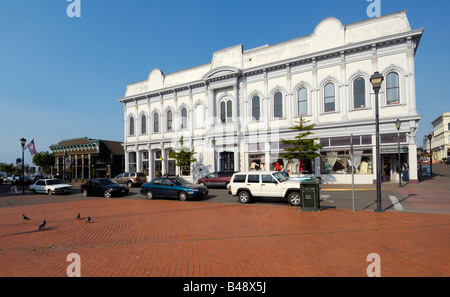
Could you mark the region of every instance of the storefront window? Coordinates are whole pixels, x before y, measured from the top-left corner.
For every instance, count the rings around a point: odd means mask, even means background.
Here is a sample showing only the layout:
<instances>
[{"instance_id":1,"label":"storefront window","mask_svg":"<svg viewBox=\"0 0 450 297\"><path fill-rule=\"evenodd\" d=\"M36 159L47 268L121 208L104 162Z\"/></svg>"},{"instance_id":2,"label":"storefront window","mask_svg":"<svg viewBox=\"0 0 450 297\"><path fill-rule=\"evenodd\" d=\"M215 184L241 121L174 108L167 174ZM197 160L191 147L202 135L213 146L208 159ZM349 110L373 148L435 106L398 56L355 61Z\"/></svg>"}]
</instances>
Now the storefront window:
<instances>
[{"instance_id":1,"label":"storefront window","mask_svg":"<svg viewBox=\"0 0 450 297\"><path fill-rule=\"evenodd\" d=\"M129 155L129 171L132 172L136 172L136 152L130 152Z\"/></svg>"},{"instance_id":2,"label":"storefront window","mask_svg":"<svg viewBox=\"0 0 450 297\"><path fill-rule=\"evenodd\" d=\"M252 154L250 155L249 156L249 167L251 171L256 170L254 171L262 170L266 170L265 161L265 155L263 154Z\"/></svg>"},{"instance_id":3,"label":"storefront window","mask_svg":"<svg viewBox=\"0 0 450 297\"><path fill-rule=\"evenodd\" d=\"M353 158L353 163L352 161L350 151L336 151L322 152L321 157L321 174L352 174L352 164L353 166L355 174L373 174L373 159L371 150L364 150L362 151L354 151Z\"/></svg>"}]
</instances>

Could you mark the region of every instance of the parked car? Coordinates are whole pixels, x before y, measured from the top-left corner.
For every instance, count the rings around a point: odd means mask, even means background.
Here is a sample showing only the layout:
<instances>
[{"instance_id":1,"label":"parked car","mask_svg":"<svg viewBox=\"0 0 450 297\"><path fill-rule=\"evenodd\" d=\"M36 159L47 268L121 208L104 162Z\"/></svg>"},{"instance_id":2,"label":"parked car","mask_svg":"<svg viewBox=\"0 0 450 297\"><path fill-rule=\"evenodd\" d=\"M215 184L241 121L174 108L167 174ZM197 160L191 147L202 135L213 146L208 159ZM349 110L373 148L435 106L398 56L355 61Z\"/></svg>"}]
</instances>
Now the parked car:
<instances>
[{"instance_id":1,"label":"parked car","mask_svg":"<svg viewBox=\"0 0 450 297\"><path fill-rule=\"evenodd\" d=\"M114 196L126 196L129 192L129 187L120 184L114 180L107 178L96 178L88 181L80 186L80 190L85 198L90 195L102 195L107 198L110 198Z\"/></svg>"},{"instance_id":2,"label":"parked car","mask_svg":"<svg viewBox=\"0 0 450 297\"><path fill-rule=\"evenodd\" d=\"M62 180L58 179L40 179L35 182L35 183L30 185L29 188L34 194L39 193L45 193L49 195L56 194L67 194L71 193L72 185L68 184L64 184Z\"/></svg>"},{"instance_id":3,"label":"parked car","mask_svg":"<svg viewBox=\"0 0 450 297\"><path fill-rule=\"evenodd\" d=\"M275 197L283 199L287 199L292 206L300 206L301 202L300 181L292 180L288 178L279 172L275 171L252 171L248 172L239 172L234 174L230 182L228 193L234 196L237 196L240 203L249 203L253 200L259 197Z\"/></svg>"},{"instance_id":4,"label":"parked car","mask_svg":"<svg viewBox=\"0 0 450 297\"><path fill-rule=\"evenodd\" d=\"M449 165L450 163L450 158L448 158L445 160L445 164Z\"/></svg>"},{"instance_id":5,"label":"parked car","mask_svg":"<svg viewBox=\"0 0 450 297\"><path fill-rule=\"evenodd\" d=\"M219 172L214 172L209 174L204 177L199 179L196 184L204 185L208 187L223 187L228 188L229 183L231 179L231 178L235 172L233 171L217 171Z\"/></svg>"},{"instance_id":6,"label":"parked car","mask_svg":"<svg viewBox=\"0 0 450 297\"><path fill-rule=\"evenodd\" d=\"M16 182L16 186L20 186L24 185L25 186L29 186L34 183L34 180L33 180L27 176L24 177L24 180L21 175L20 177L14 179Z\"/></svg>"},{"instance_id":7,"label":"parked car","mask_svg":"<svg viewBox=\"0 0 450 297\"><path fill-rule=\"evenodd\" d=\"M20 174L14 174L10 176L7 178L7 179L10 184L13 180L17 180L23 176Z\"/></svg>"},{"instance_id":8,"label":"parked car","mask_svg":"<svg viewBox=\"0 0 450 297\"><path fill-rule=\"evenodd\" d=\"M191 183L188 181L180 177L161 177L155 179L148 183L142 185L140 192L141 194L146 196L149 200L160 197L167 198L177 198L183 201L187 200L191 198L200 198L208 195L208 188L205 186Z\"/></svg>"},{"instance_id":9,"label":"parked car","mask_svg":"<svg viewBox=\"0 0 450 297\"><path fill-rule=\"evenodd\" d=\"M134 185L140 185L147 182L147 178L145 174L144 173L128 172L123 172L112 179L121 184L125 184L130 188Z\"/></svg>"},{"instance_id":10,"label":"parked car","mask_svg":"<svg viewBox=\"0 0 450 297\"><path fill-rule=\"evenodd\" d=\"M36 181L40 179L44 179L46 177L42 174L37 174L31 177L30 178L34 181Z\"/></svg>"}]
</instances>

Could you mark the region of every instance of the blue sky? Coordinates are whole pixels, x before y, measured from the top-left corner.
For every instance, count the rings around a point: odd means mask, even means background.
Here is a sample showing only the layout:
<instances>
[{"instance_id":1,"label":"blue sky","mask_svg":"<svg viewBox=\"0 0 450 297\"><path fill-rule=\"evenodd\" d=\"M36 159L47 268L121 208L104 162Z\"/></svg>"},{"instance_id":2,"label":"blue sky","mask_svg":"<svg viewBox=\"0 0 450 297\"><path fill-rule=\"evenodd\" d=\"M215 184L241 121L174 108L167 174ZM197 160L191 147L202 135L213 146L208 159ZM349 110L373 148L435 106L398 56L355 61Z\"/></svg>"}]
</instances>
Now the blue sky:
<instances>
[{"instance_id":1,"label":"blue sky","mask_svg":"<svg viewBox=\"0 0 450 297\"><path fill-rule=\"evenodd\" d=\"M21 156L19 139L23 137L30 141L33 137L38 151L47 151L49 146L65 139L84 137L123 141L123 106L116 99L123 97L127 84L146 79L153 68L160 68L165 74L210 62L214 51L242 43L245 50L267 44L273 44L311 34L318 23L326 17L332 16L347 24L367 19L366 8L371 3L364 0L318 0L314 1L288 0L243 0L160 1L140 0L81 0L81 18L69 18L65 12L70 3L65 0L0 0L0 162L12 163ZM432 130L431 122L443 112L450 112L450 94L446 77L450 68L449 20L450 1L381 0L381 15L406 10L412 29L426 29L416 55L416 91L418 112L423 115L416 141L420 147L424 134ZM31 155L25 151L25 162L31 164Z\"/></svg>"}]
</instances>

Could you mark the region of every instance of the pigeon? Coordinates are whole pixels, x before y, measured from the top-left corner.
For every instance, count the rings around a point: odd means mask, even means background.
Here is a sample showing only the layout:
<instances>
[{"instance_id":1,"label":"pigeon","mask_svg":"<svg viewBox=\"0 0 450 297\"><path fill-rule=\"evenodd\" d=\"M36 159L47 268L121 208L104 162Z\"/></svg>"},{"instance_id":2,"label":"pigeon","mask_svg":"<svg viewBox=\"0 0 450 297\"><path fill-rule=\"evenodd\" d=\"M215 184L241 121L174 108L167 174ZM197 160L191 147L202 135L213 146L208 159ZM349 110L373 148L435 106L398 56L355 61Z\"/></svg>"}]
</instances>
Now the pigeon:
<instances>
[{"instance_id":1,"label":"pigeon","mask_svg":"<svg viewBox=\"0 0 450 297\"><path fill-rule=\"evenodd\" d=\"M46 221L44 220L39 226L39 230L40 230L46 225Z\"/></svg>"},{"instance_id":2,"label":"pigeon","mask_svg":"<svg viewBox=\"0 0 450 297\"><path fill-rule=\"evenodd\" d=\"M91 219L91 218L89 215L86 220L87 223L90 223Z\"/></svg>"},{"instance_id":3,"label":"pigeon","mask_svg":"<svg viewBox=\"0 0 450 297\"><path fill-rule=\"evenodd\" d=\"M78 219L80 219L80 213L78 213L76 217Z\"/></svg>"},{"instance_id":4,"label":"pigeon","mask_svg":"<svg viewBox=\"0 0 450 297\"><path fill-rule=\"evenodd\" d=\"M23 219L26 220L30 220L30 218L29 218L23 214Z\"/></svg>"}]
</instances>

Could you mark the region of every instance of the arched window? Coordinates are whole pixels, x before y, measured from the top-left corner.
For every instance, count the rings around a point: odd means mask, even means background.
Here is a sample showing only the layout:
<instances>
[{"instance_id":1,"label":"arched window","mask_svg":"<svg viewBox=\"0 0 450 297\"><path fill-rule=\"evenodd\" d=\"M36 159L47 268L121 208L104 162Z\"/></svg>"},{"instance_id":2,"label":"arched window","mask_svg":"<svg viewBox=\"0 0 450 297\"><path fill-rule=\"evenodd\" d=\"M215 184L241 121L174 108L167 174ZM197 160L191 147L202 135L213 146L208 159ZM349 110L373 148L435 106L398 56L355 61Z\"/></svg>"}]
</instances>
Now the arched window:
<instances>
[{"instance_id":1,"label":"arched window","mask_svg":"<svg viewBox=\"0 0 450 297\"><path fill-rule=\"evenodd\" d=\"M386 94L387 104L398 104L399 102L399 77L397 73L395 72L390 72L386 77Z\"/></svg>"},{"instance_id":2,"label":"arched window","mask_svg":"<svg viewBox=\"0 0 450 297\"><path fill-rule=\"evenodd\" d=\"M324 111L327 112L335 111L335 87L333 83L329 83L325 85L324 90Z\"/></svg>"},{"instance_id":3,"label":"arched window","mask_svg":"<svg viewBox=\"0 0 450 297\"><path fill-rule=\"evenodd\" d=\"M359 108L363 108L366 106L365 93L365 82L364 78L359 78L355 79L353 83L353 91L354 103L354 107L355 109Z\"/></svg>"},{"instance_id":4,"label":"arched window","mask_svg":"<svg viewBox=\"0 0 450 297\"><path fill-rule=\"evenodd\" d=\"M233 101L229 100L227 102L227 122L231 122L232 120L232 102Z\"/></svg>"},{"instance_id":5,"label":"arched window","mask_svg":"<svg viewBox=\"0 0 450 297\"><path fill-rule=\"evenodd\" d=\"M141 134L146 134L147 132L147 120L145 115L142 115L141 118Z\"/></svg>"},{"instance_id":6,"label":"arched window","mask_svg":"<svg viewBox=\"0 0 450 297\"><path fill-rule=\"evenodd\" d=\"M155 133L159 133L159 114L156 112L155 111L153 118L153 132Z\"/></svg>"},{"instance_id":7,"label":"arched window","mask_svg":"<svg viewBox=\"0 0 450 297\"><path fill-rule=\"evenodd\" d=\"M303 87L299 89L298 94L298 103L297 101L298 106L296 107L298 107L297 112L298 110L298 115L306 115L307 113L307 89Z\"/></svg>"},{"instance_id":8,"label":"arched window","mask_svg":"<svg viewBox=\"0 0 450 297\"><path fill-rule=\"evenodd\" d=\"M257 121L259 121L260 117L260 97L258 96L253 96L252 101L252 118Z\"/></svg>"},{"instance_id":9,"label":"arched window","mask_svg":"<svg viewBox=\"0 0 450 297\"><path fill-rule=\"evenodd\" d=\"M182 108L181 111L181 120L180 129L187 129L187 110L186 108Z\"/></svg>"},{"instance_id":10,"label":"arched window","mask_svg":"<svg viewBox=\"0 0 450 297\"><path fill-rule=\"evenodd\" d=\"M283 116L283 96L281 92L278 91L274 93L273 102L274 111L273 116L275 118L282 118Z\"/></svg>"},{"instance_id":11,"label":"arched window","mask_svg":"<svg viewBox=\"0 0 450 297\"><path fill-rule=\"evenodd\" d=\"M129 135L132 136L130 135L135 135L135 121L133 116L129 118Z\"/></svg>"},{"instance_id":12,"label":"arched window","mask_svg":"<svg viewBox=\"0 0 450 297\"><path fill-rule=\"evenodd\" d=\"M231 122L232 120L232 101L230 100L222 100L220 103L220 117L221 123Z\"/></svg>"},{"instance_id":13,"label":"arched window","mask_svg":"<svg viewBox=\"0 0 450 297\"><path fill-rule=\"evenodd\" d=\"M170 109L169 111L167 111L166 118L167 124L166 122L167 126L167 131L173 131L172 126L173 117L172 112Z\"/></svg>"}]
</instances>

